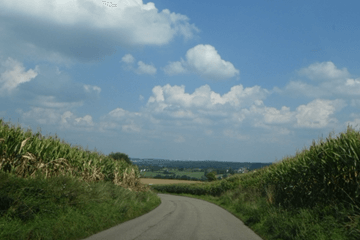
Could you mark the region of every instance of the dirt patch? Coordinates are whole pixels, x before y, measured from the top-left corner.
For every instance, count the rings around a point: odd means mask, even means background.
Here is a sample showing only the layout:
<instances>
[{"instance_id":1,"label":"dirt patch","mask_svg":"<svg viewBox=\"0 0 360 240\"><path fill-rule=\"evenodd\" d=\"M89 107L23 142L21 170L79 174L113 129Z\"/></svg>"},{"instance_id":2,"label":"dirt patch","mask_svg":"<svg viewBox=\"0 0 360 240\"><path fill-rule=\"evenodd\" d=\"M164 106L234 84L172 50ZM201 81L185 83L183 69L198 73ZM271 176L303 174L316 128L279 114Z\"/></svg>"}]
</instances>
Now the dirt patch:
<instances>
[{"instance_id":1,"label":"dirt patch","mask_svg":"<svg viewBox=\"0 0 360 240\"><path fill-rule=\"evenodd\" d=\"M197 181L183 180L163 179L159 179L147 178L140 178L141 183L149 185L150 184L170 184L187 183L202 183L201 181Z\"/></svg>"}]
</instances>

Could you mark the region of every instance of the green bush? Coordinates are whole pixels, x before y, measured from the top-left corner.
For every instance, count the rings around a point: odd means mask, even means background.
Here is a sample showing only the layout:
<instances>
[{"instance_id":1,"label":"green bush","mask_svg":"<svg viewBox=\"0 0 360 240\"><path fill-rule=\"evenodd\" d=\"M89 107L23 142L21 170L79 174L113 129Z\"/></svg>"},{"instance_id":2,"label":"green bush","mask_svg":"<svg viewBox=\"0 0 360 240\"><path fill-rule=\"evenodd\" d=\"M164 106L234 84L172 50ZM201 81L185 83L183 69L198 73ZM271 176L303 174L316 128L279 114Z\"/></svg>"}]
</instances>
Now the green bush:
<instances>
[{"instance_id":1,"label":"green bush","mask_svg":"<svg viewBox=\"0 0 360 240\"><path fill-rule=\"evenodd\" d=\"M123 160L129 164L130 165L132 165L132 163L127 154L119 152L113 153L112 151L108 156L114 159L115 160Z\"/></svg>"},{"instance_id":2,"label":"green bush","mask_svg":"<svg viewBox=\"0 0 360 240\"><path fill-rule=\"evenodd\" d=\"M207 173L206 176L209 182L210 181L216 181L217 180L216 176L216 172L214 171Z\"/></svg>"}]
</instances>

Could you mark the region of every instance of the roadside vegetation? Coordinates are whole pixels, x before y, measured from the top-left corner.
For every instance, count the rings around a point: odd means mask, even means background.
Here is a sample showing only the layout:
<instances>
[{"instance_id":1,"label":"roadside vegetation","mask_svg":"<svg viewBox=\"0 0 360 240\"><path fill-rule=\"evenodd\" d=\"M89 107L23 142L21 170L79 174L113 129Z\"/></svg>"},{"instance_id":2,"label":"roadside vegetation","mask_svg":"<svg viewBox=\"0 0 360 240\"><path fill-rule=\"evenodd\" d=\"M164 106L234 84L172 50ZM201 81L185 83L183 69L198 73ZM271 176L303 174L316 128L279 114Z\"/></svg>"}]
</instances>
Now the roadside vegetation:
<instances>
[{"instance_id":1,"label":"roadside vegetation","mask_svg":"<svg viewBox=\"0 0 360 240\"><path fill-rule=\"evenodd\" d=\"M95 151L91 152L80 147L71 145L57 138L57 136L45 138L39 133L33 134L30 130L24 131L19 127L11 126L0 119L0 239L79 239L84 238L150 211L159 205L161 201L148 187L140 183L140 174L137 166L131 164L126 154L120 153L112 153L107 156Z\"/></svg>"},{"instance_id":2,"label":"roadside vegetation","mask_svg":"<svg viewBox=\"0 0 360 240\"><path fill-rule=\"evenodd\" d=\"M225 179L208 183L198 184L153 185L152 188L160 192L164 192L199 198L215 203L231 212L238 217L265 240L293 239L320 240L318 239L351 240L360 239L360 155L360 132L348 127L347 131L334 138L331 134L326 140L321 139L317 142L313 141L312 146L269 166L243 174L235 175Z\"/></svg>"}]
</instances>

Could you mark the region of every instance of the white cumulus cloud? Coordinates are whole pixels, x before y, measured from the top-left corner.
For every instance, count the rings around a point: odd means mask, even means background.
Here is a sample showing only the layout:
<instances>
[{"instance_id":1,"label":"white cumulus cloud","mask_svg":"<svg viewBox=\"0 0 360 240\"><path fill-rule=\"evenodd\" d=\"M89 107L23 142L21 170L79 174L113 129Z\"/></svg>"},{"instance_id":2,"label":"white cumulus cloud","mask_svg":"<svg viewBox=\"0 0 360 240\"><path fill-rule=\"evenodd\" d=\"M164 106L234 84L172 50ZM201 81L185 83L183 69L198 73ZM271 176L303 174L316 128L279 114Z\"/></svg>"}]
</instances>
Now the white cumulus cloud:
<instances>
[{"instance_id":1,"label":"white cumulus cloud","mask_svg":"<svg viewBox=\"0 0 360 240\"><path fill-rule=\"evenodd\" d=\"M335 113L335 111L341 110L341 109L346 106L344 100L327 100L317 99L305 105L301 105L297 108L296 113L297 125L298 127L319 128L326 127L330 123L336 123L338 119L330 117Z\"/></svg>"},{"instance_id":2,"label":"white cumulus cloud","mask_svg":"<svg viewBox=\"0 0 360 240\"><path fill-rule=\"evenodd\" d=\"M329 61L328 62L316 63L312 64L309 66L300 70L299 69L299 74L304 75L313 80L325 80L340 79L345 78L349 76L349 73L346 68L340 69L337 68L333 62Z\"/></svg>"},{"instance_id":3,"label":"white cumulus cloud","mask_svg":"<svg viewBox=\"0 0 360 240\"><path fill-rule=\"evenodd\" d=\"M35 68L35 72L34 70L30 69L26 72L24 66L19 62L9 57L2 65L6 68L6 70L0 74L0 93L10 93L17 88L20 84L31 81L34 77L35 78L38 74Z\"/></svg>"},{"instance_id":4,"label":"white cumulus cloud","mask_svg":"<svg viewBox=\"0 0 360 240\"><path fill-rule=\"evenodd\" d=\"M94 124L92 120L92 117L89 115L85 115L87 116L76 118L75 119L75 123L76 125L85 126L94 126Z\"/></svg>"},{"instance_id":5,"label":"white cumulus cloud","mask_svg":"<svg viewBox=\"0 0 360 240\"><path fill-rule=\"evenodd\" d=\"M204 85L198 88L191 94L185 92L185 86L172 86L168 84L162 87L160 86L153 87L153 95L149 99L147 105L150 108L158 111L162 111L166 108L170 109L187 108L199 108L203 110L210 109L214 110L217 107L227 104L233 107L245 107L249 106L258 100L264 99L268 95L268 91L257 86L245 88L241 85L233 86L228 93L221 95L211 90L209 85Z\"/></svg>"},{"instance_id":6,"label":"white cumulus cloud","mask_svg":"<svg viewBox=\"0 0 360 240\"><path fill-rule=\"evenodd\" d=\"M171 62L163 69L165 73L169 75L173 75L181 73L191 72L195 73L204 78L209 79L218 80L223 79L227 79L239 75L240 71L234 67L234 65L230 62L223 60L214 47L210 45L200 44L188 50L186 54L186 61L183 60L175 62Z\"/></svg>"},{"instance_id":7,"label":"white cumulus cloud","mask_svg":"<svg viewBox=\"0 0 360 240\"><path fill-rule=\"evenodd\" d=\"M2 35L6 36L2 51L3 56L15 52L24 57L30 57L68 63L75 59L86 62L98 61L116 52L116 46L131 47L150 45L162 45L167 44L176 36L181 36L186 40L193 38L199 30L194 24L190 24L187 16L172 12L168 9L158 10L153 2L144 3L140 0L127 0L117 1L113 4L99 0L79 0L75 1L63 0L52 1L42 0L23 1L19 0L1 1L0 15L2 19Z\"/></svg>"},{"instance_id":8,"label":"white cumulus cloud","mask_svg":"<svg viewBox=\"0 0 360 240\"><path fill-rule=\"evenodd\" d=\"M349 99L349 100L355 96L360 96L360 78L354 79L347 77L351 76L345 67L341 70L336 67L334 63L330 62L323 62L321 63L314 63L309 66L298 71L299 75L304 75L310 79L320 81L313 81L309 82L301 81L290 81L281 92L289 95L294 96L300 97L304 96L312 98L336 97L338 98Z\"/></svg>"},{"instance_id":9,"label":"white cumulus cloud","mask_svg":"<svg viewBox=\"0 0 360 240\"><path fill-rule=\"evenodd\" d=\"M126 70L131 70L137 74L141 75L142 74L156 75L157 70L153 65L144 63L143 61L138 61L138 68L136 69L133 68L132 64L134 63L135 59L131 54L126 54L122 59L121 61L127 64L126 65L124 68Z\"/></svg>"},{"instance_id":10,"label":"white cumulus cloud","mask_svg":"<svg viewBox=\"0 0 360 240\"><path fill-rule=\"evenodd\" d=\"M283 106L280 110L270 107L266 107L265 110L264 117L265 123L288 123L292 121L294 117L294 113L290 111L290 108L285 106Z\"/></svg>"}]
</instances>

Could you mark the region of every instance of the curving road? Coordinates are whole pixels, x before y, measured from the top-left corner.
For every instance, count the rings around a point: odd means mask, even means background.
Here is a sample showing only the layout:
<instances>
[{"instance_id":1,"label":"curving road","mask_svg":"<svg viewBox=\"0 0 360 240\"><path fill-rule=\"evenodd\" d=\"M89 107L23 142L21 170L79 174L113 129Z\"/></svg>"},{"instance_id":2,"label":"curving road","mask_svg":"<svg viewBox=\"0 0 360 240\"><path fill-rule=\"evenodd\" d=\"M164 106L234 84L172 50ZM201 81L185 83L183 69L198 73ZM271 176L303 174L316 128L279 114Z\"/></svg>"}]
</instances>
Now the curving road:
<instances>
[{"instance_id":1,"label":"curving road","mask_svg":"<svg viewBox=\"0 0 360 240\"><path fill-rule=\"evenodd\" d=\"M158 194L162 202L158 207L150 212L139 217L123 223L87 238L86 240L216 240L261 240L261 238L257 235L241 221L230 213L217 205L202 200L191 198L165 194Z\"/></svg>"}]
</instances>

